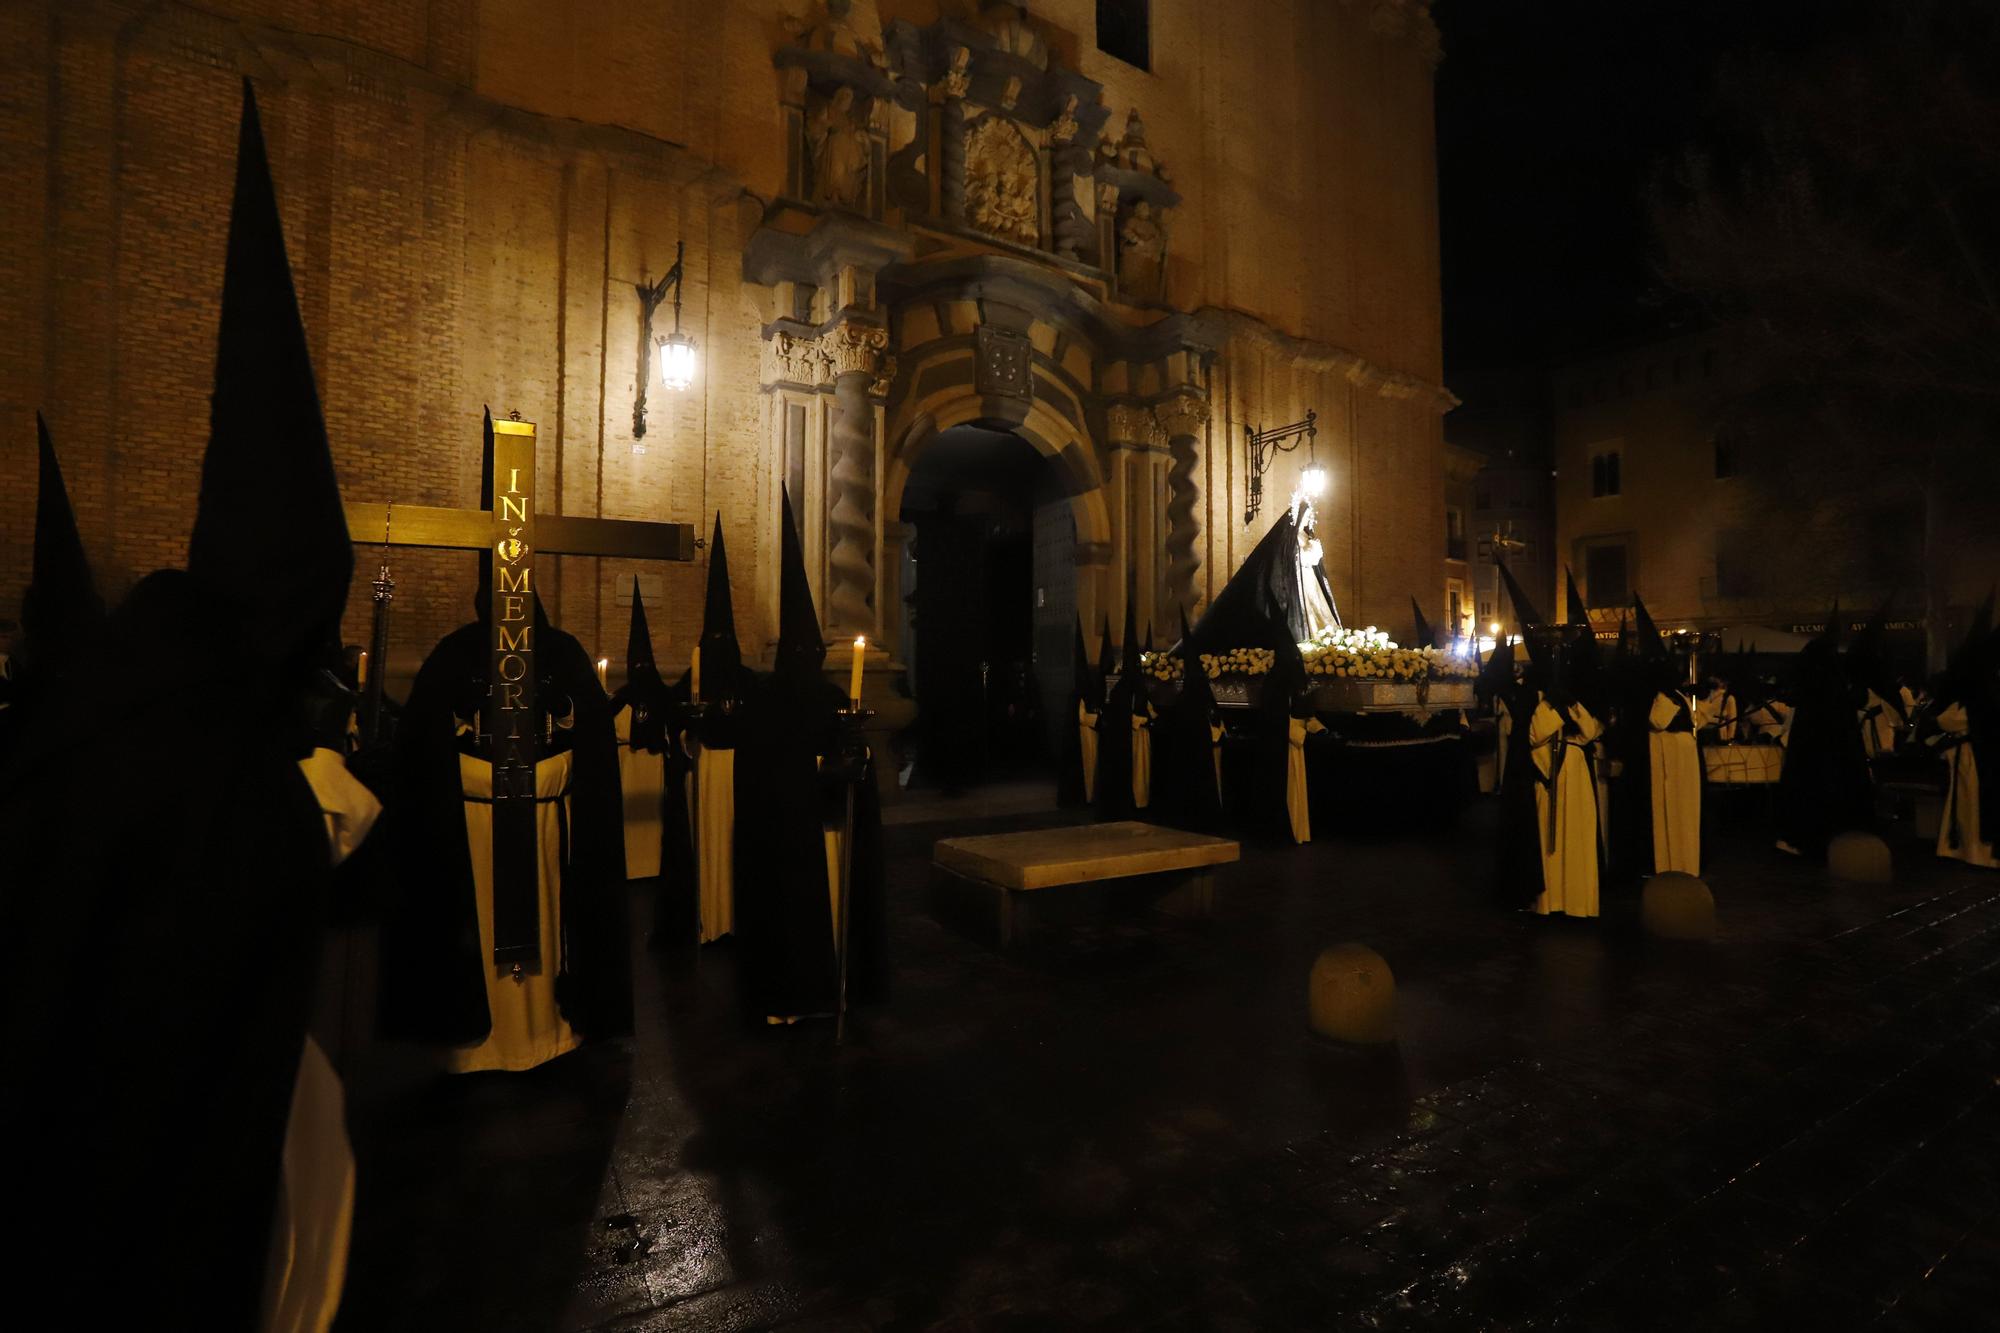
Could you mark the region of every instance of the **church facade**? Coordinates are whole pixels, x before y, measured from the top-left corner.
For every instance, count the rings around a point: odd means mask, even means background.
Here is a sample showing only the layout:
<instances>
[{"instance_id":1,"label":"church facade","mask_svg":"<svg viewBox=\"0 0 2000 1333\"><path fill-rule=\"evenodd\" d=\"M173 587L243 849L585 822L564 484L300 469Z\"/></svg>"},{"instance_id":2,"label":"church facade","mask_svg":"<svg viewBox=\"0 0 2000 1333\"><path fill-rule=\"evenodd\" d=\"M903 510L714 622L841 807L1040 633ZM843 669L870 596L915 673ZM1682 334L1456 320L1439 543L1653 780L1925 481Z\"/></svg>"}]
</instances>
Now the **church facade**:
<instances>
[{"instance_id":1,"label":"church facade","mask_svg":"<svg viewBox=\"0 0 2000 1333\"><path fill-rule=\"evenodd\" d=\"M1163 0L1121 5L1120 56L1103 50L1094 0L606 0L563 6L535 0L219 0L204 4L44 0L0 12L0 173L10 204L0 215L0 413L10 481L0 493L0 585L11 602L27 579L32 524L32 412L46 412L101 582L114 596L135 573L182 560L203 444L239 79L256 81L334 452L349 500L467 507L478 497L480 408L537 423L542 506L567 514L725 525L745 652L756 657L775 639L781 485L791 490L826 631L903 652L911 477L967 427L1027 442L1066 511L1064 617L1121 620L1129 590L1141 625L1198 613L1281 510L1309 450L1276 455L1253 522L1245 431L1318 415L1311 456L1331 478L1317 525L1332 588L1349 621L1401 625L1411 597L1444 604L1444 490L1433 96L1438 41L1423 0ZM666 663L685 662L700 616L701 568L569 556L542 572L550 614L595 652L618 655L636 574ZM471 554L397 550L393 669L403 671L470 612ZM654 347L676 327L696 344L696 372L685 391L665 386ZM362 545L346 637L367 641L369 532ZM641 300L682 255L678 306Z\"/></svg>"}]
</instances>

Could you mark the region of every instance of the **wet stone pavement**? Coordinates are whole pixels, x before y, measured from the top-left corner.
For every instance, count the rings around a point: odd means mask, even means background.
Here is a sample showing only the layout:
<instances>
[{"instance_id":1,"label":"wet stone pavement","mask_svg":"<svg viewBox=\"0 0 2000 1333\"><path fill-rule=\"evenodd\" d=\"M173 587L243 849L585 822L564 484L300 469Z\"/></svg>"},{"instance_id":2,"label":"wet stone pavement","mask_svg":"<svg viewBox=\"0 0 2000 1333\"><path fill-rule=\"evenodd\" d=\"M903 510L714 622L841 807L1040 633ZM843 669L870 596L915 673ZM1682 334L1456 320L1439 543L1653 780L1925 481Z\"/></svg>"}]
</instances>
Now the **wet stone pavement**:
<instances>
[{"instance_id":1,"label":"wet stone pavement","mask_svg":"<svg viewBox=\"0 0 2000 1333\"><path fill-rule=\"evenodd\" d=\"M1213 921L1180 920L1116 892L1081 901L1010 954L929 913L927 855L934 837L1060 822L1052 815L890 829L895 994L855 1017L840 1050L826 1024L750 1029L737 1016L728 946L639 962L638 1036L522 1074L357 1084L354 1095L361 1196L342 1330L1119 1329L1894 1329L1992 1327L2000 1250L2000 875L1959 868L1899 842L1894 886L1843 885L1773 852L1753 828L1710 831L1720 935L1712 945L1658 944L1639 930L1636 887L1610 890L1600 922L1547 921L1493 909L1484 897L1490 802L1449 835L1329 836L1307 848L1252 847L1219 877ZM1376 947L1398 978L1401 1040L1386 1052L1342 1049L1305 1030L1305 979L1317 950L1350 939Z\"/></svg>"}]
</instances>

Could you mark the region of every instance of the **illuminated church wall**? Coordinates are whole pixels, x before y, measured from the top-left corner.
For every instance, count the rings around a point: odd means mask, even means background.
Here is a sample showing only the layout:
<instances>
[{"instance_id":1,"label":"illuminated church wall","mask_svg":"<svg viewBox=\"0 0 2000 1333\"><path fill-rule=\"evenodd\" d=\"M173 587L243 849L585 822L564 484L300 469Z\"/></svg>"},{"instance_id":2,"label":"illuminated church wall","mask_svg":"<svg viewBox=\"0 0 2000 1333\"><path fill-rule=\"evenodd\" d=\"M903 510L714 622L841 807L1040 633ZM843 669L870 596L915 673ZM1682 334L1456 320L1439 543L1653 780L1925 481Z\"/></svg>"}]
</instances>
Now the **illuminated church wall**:
<instances>
[{"instance_id":1,"label":"illuminated church wall","mask_svg":"<svg viewBox=\"0 0 2000 1333\"><path fill-rule=\"evenodd\" d=\"M803 519L824 614L893 637L896 526L890 490L925 421L988 408L1018 415L1107 489L1077 502L1105 524L1080 560L1084 609L1116 616L1128 573L1156 618L1211 595L1289 494L1299 455L1281 456L1268 479L1265 515L1246 528L1242 423L1284 423L1315 407L1335 490L1322 521L1329 573L1351 619L1398 623L1409 592L1441 601L1441 410L1431 94L1436 37L1415 0L1249 0L1226 6L1155 1L1150 74L1097 51L1089 0L1043 0L1022 24L1008 8L918 0L793 3L237 0L192 6L49 0L0 9L0 181L10 205L0 212L0 615L12 614L29 565L33 411L47 412L91 552L113 594L146 569L181 562L198 480L240 76L256 80L333 447L349 498L469 506L477 495L477 421L483 404L539 423L543 506L583 514L706 523L723 511L745 648L759 654L774 632L776 488L787 446L810 452ZM642 569L663 660L683 661L698 618L701 569L572 558L544 571L550 608L586 645L619 658L626 632L619 576ZM992 118L1042 162L1030 242L987 233L950 199L942 128ZM851 122L893 155L923 140L847 210L812 195L797 163L842 81L878 77L894 88ZM634 285L671 265L677 241L686 245L683 321L702 357L692 390L669 394L651 371L647 435L633 436L640 331ZM472 556L397 551L396 643L402 667L469 612ZM1159 277L1119 275L1125 223L1139 198L1158 200ZM362 551L346 637L363 640L373 552ZM1139 110L1148 162L1106 175ZM1023 380L993 385L1006 347L1026 349ZM1063 90L1080 91L1074 137L1061 134ZM1054 217L1066 192L1107 217ZM806 407L807 437L787 441L788 406ZM968 92L952 94L952 51L963 47ZM1021 101L1007 108L1007 71L1022 73ZM963 188L985 196L976 154Z\"/></svg>"}]
</instances>

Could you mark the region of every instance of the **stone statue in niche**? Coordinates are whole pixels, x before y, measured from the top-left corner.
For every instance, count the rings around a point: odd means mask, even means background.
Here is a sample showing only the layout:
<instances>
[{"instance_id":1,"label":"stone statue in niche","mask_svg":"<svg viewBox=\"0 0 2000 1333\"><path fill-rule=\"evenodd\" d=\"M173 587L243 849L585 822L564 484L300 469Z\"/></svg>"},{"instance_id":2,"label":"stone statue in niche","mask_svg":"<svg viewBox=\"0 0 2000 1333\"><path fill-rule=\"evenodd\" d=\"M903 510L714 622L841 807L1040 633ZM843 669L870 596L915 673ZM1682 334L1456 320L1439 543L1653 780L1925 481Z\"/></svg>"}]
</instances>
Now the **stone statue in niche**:
<instances>
[{"instance_id":1,"label":"stone statue in niche","mask_svg":"<svg viewBox=\"0 0 2000 1333\"><path fill-rule=\"evenodd\" d=\"M1164 265L1166 249L1165 232L1148 201L1142 199L1135 202L1127 212L1118 232L1118 273L1120 292L1129 299L1156 301L1164 299Z\"/></svg>"},{"instance_id":2,"label":"stone statue in niche","mask_svg":"<svg viewBox=\"0 0 2000 1333\"><path fill-rule=\"evenodd\" d=\"M992 235L1033 247L1039 242L1039 173L1035 155L1014 125L997 116L985 116L975 123L967 133L966 166L966 216L976 227Z\"/></svg>"},{"instance_id":3,"label":"stone statue in niche","mask_svg":"<svg viewBox=\"0 0 2000 1333\"><path fill-rule=\"evenodd\" d=\"M980 9L980 26L992 35L1001 50L1019 56L1038 68L1047 69L1048 50L1045 38L1029 24L1025 5L1009 0L983 0Z\"/></svg>"},{"instance_id":4,"label":"stone statue in niche","mask_svg":"<svg viewBox=\"0 0 2000 1333\"><path fill-rule=\"evenodd\" d=\"M869 136L856 117L853 88L840 87L811 114L806 131L813 170L811 199L814 204L858 210L865 200L870 158Z\"/></svg>"}]
</instances>

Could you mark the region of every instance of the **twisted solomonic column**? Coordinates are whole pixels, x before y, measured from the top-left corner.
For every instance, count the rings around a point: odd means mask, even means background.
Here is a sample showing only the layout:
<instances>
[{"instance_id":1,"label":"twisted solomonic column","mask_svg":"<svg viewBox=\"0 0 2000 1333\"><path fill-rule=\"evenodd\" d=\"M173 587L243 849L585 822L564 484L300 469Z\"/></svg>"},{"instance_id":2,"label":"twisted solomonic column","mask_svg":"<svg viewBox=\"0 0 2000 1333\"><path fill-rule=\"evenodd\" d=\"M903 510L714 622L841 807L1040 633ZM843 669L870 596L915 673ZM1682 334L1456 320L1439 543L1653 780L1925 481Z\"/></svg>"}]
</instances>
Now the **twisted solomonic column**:
<instances>
[{"instance_id":1,"label":"twisted solomonic column","mask_svg":"<svg viewBox=\"0 0 2000 1333\"><path fill-rule=\"evenodd\" d=\"M1201 493L1195 478L1198 463L1197 450L1199 435L1211 416L1207 398L1191 391L1181 391L1155 405L1155 414L1168 438L1169 454L1166 551L1168 592L1179 605L1192 611L1201 558L1195 549L1201 532L1200 502Z\"/></svg>"},{"instance_id":2,"label":"twisted solomonic column","mask_svg":"<svg viewBox=\"0 0 2000 1333\"><path fill-rule=\"evenodd\" d=\"M837 634L874 633L874 515L875 413L870 394L888 338L886 329L846 321L820 340L834 388L834 416L831 430L828 624Z\"/></svg>"}]
</instances>

